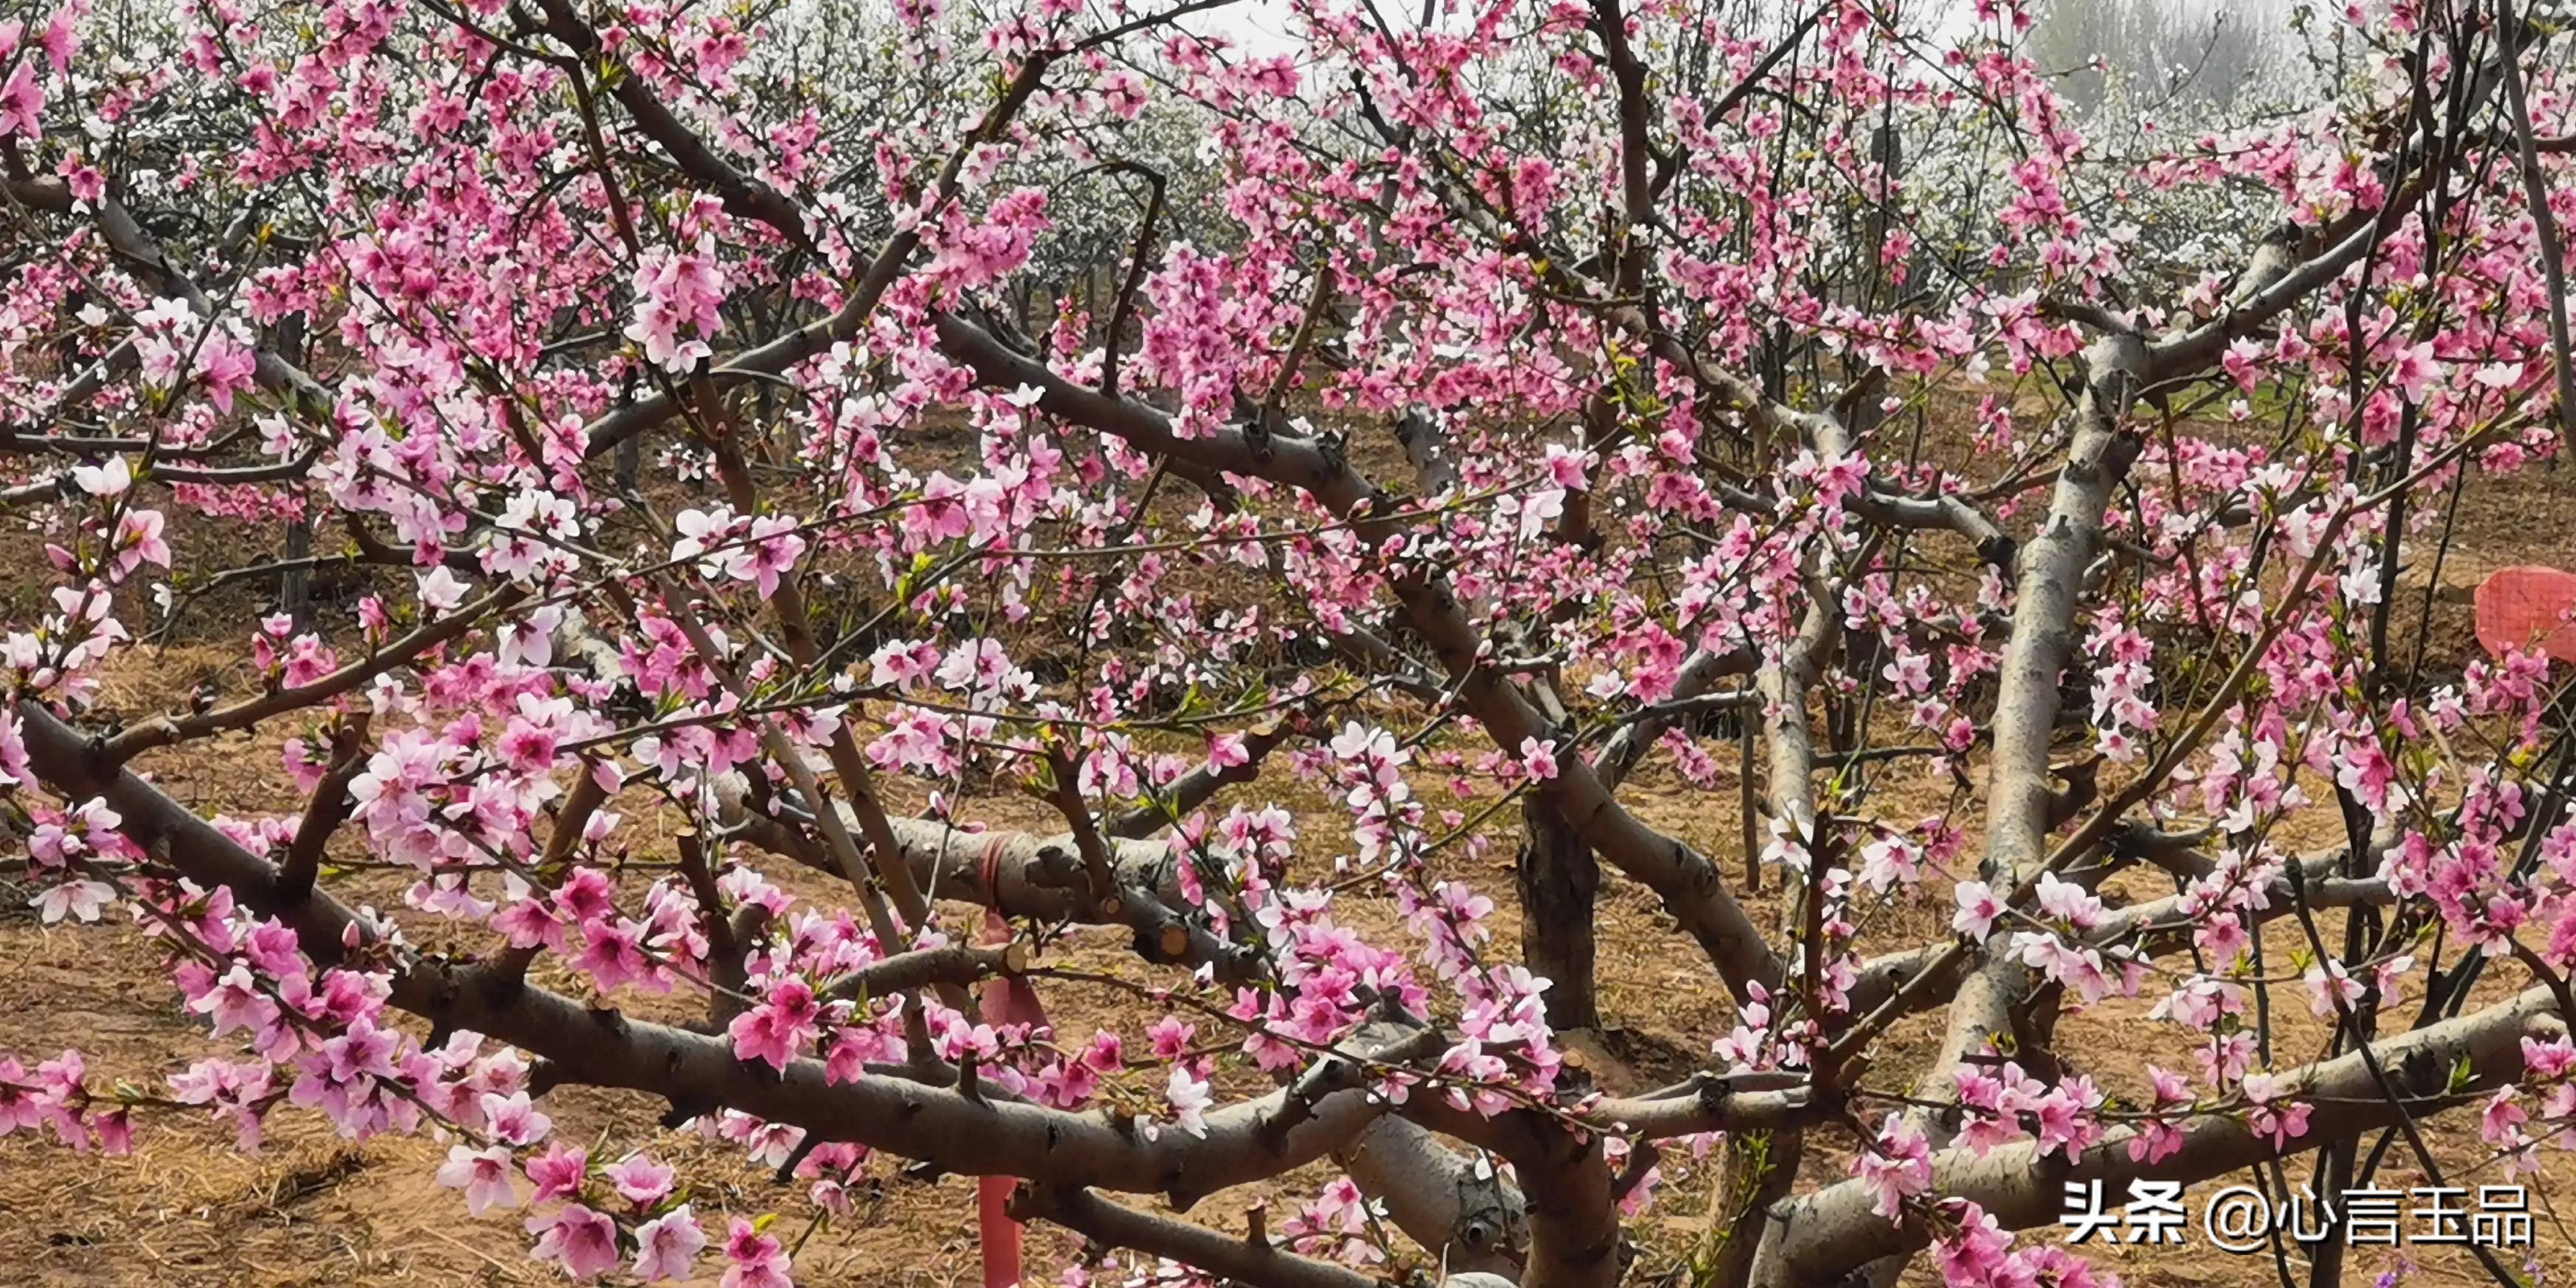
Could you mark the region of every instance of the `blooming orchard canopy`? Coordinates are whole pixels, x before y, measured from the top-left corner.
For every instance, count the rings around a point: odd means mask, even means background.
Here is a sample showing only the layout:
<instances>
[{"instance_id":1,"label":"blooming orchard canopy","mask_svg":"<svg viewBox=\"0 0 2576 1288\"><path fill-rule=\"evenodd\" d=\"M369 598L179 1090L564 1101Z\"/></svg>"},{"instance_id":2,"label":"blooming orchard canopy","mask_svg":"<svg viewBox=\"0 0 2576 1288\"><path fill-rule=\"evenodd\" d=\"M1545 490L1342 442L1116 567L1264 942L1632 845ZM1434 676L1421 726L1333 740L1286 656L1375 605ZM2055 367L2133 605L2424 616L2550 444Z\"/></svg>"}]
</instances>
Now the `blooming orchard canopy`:
<instances>
[{"instance_id":1,"label":"blooming orchard canopy","mask_svg":"<svg viewBox=\"0 0 2576 1288\"><path fill-rule=\"evenodd\" d=\"M1681 1273L1724 1284L1890 1283L1918 1251L1950 1284L2094 1282L2079 1249L2012 1232L2056 1222L2065 1182L2202 1181L2315 1151L2322 1179L2487 1166L2523 1173L2576 1115L2571 711L2543 653L2478 651L2436 619L2456 519L2541 494L2573 413L2561 228L2576 215L2563 11L2456 0L2304 10L2265 99L2078 115L2013 3L1440 3L1019 0L719 6L550 0L341 0L309 6L80 1L1 23L0 506L31 557L0 618L0 806L43 925L133 922L199 1029L160 1063L27 1051L0 1062L0 1121L87 1152L208 1115L250 1149L279 1114L438 1140L454 1205L573 1278L790 1283L802 1230L872 1175L988 1174L989 1273L1020 1274L1009 1217L1083 1235L1072 1282L1101 1256L1147 1258L1166 1279L1319 1288L1482 1275L1547 1288ZM1649 896L1667 996L1702 999L1677 1083L1657 1090L1603 1052L1638 1002L1604 987L1594 923L1612 881ZM174 766L284 742L273 790L222 801L163 789ZM692 1189L666 1131L728 1139L795 1188ZM633 1091L621 1156L557 1129L559 1088ZM2153 1027L2166 1060L2096 1059L2067 1017L2096 1009ZM172 639L245 655L194 694L137 682ZM2518 561L2574 548L2532 514ZM1674 1189L1710 1231L1675 1253Z\"/></svg>"}]
</instances>

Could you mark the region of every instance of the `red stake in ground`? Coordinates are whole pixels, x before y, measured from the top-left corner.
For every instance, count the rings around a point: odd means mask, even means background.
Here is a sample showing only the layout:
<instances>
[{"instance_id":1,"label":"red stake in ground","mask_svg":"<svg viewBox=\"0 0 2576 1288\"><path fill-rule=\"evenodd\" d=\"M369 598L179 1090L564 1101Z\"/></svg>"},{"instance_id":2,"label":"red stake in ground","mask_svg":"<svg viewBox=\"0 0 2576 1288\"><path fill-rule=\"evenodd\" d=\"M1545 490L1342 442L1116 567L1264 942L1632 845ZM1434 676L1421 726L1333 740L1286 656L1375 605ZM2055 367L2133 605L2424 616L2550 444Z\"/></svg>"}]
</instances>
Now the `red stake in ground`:
<instances>
[{"instance_id":1,"label":"red stake in ground","mask_svg":"<svg viewBox=\"0 0 2576 1288\"><path fill-rule=\"evenodd\" d=\"M1011 1288L1022 1279L1022 1228L1005 1210L1018 1181L1011 1176L982 1176L977 1180L979 1229L984 1288ZM993 978L983 986L980 1009L984 1023L995 1026L1044 1024L1044 1012L1028 982L1007 977ZM987 945L1007 945L1013 936L1008 922L989 907L984 916L981 939ZM988 843L980 860L986 890L998 890L998 840Z\"/></svg>"}]
</instances>

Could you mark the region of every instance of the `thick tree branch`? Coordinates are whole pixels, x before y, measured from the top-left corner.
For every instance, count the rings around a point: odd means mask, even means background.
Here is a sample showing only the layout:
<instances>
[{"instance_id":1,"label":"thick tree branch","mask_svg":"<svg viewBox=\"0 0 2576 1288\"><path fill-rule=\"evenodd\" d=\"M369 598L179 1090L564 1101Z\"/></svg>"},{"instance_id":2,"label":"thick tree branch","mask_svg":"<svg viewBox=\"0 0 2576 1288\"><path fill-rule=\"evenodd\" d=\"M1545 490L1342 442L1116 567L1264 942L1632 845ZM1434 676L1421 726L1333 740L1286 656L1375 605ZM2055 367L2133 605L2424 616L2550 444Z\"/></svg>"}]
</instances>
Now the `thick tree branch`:
<instances>
[{"instance_id":1,"label":"thick tree branch","mask_svg":"<svg viewBox=\"0 0 2576 1288\"><path fill-rule=\"evenodd\" d=\"M2064 1183L2102 1180L2106 1194L2124 1194L2129 1179L2201 1180L2395 1123L2399 1110L2384 1100L2362 1051L2288 1072L2287 1076L2313 1111L2305 1133L2285 1151L2234 1116L2210 1114L2187 1119L2181 1152L2150 1165L2130 1158L2132 1128L2117 1128L2072 1161L2039 1154L2032 1140L2003 1145L1981 1158L1962 1148L1936 1154L1929 1193L1976 1202L2008 1230L2050 1224L2061 1218ZM2556 1027L2554 993L2537 986L2491 1008L2386 1039L2369 1049L2418 1117L2475 1100L2478 1094L2513 1081L2523 1069L2521 1039L2539 1023ZM1770 1221L1756 1284L1777 1288L1832 1282L1855 1266L1924 1245L1929 1232L1912 1220L1900 1227L1871 1211L1872 1192L1851 1180L1786 1203ZM2451 1072L2465 1060L2469 1075L2465 1085L2451 1086Z\"/></svg>"},{"instance_id":2,"label":"thick tree branch","mask_svg":"<svg viewBox=\"0 0 2576 1288\"><path fill-rule=\"evenodd\" d=\"M1186 1264L1256 1288L1380 1288L1378 1280L1335 1264L1289 1252L1267 1241L1232 1237L1190 1223L1112 1203L1080 1189L1057 1185L1023 1185L1013 1196L1009 1211L1015 1220L1048 1221L1076 1232L1105 1247L1129 1248Z\"/></svg>"},{"instance_id":3,"label":"thick tree branch","mask_svg":"<svg viewBox=\"0 0 2576 1288\"><path fill-rule=\"evenodd\" d=\"M1366 536L1381 530L1381 495L1320 441L1269 437L1258 452L1238 429L1192 438L1179 437L1164 414L1133 400L1108 398L1066 380L960 318L943 314L936 322L940 343L952 359L971 367L982 384L1011 388L1027 385L1041 390L1039 410L1121 438L1138 449L1231 474L1259 477L1300 488L1332 514L1351 516ZM1678 840L1647 827L1618 805L1587 762L1570 756L1558 776L1542 785L1541 792L1596 853L1655 889L1741 997L1748 983L1779 981L1780 963L1729 892L1712 862ZM1516 750L1524 739L1557 739L1528 699L1486 663L1479 635L1451 592L1437 579L1417 572L1399 581L1395 590L1409 622L1443 662L1461 699L1500 747Z\"/></svg>"}]
</instances>

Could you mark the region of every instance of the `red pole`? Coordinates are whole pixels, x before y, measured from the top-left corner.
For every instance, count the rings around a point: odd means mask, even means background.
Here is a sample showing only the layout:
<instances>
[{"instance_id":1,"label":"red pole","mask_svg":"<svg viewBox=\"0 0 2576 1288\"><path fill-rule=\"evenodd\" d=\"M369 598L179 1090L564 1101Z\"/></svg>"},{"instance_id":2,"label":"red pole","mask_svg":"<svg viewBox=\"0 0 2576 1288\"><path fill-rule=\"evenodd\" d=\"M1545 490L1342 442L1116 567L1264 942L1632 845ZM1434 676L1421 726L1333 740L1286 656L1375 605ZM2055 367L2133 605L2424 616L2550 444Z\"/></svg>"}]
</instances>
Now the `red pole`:
<instances>
[{"instance_id":1,"label":"red pole","mask_svg":"<svg viewBox=\"0 0 2576 1288\"><path fill-rule=\"evenodd\" d=\"M978 1220L984 1288L1011 1288L1022 1280L1022 1226L1006 1214L1007 1203L1018 1182L1010 1176L978 1177ZM1022 982L1000 977L984 984L979 1007L984 1022L995 1026L1044 1024L1044 1013L1032 989ZM987 909L980 938L987 944L1007 944L1012 936L1007 922L995 911ZM998 850L989 842L982 856L982 874L987 894L997 888Z\"/></svg>"},{"instance_id":2,"label":"red pole","mask_svg":"<svg viewBox=\"0 0 2576 1288\"><path fill-rule=\"evenodd\" d=\"M983 1274L983 1288L1013 1288L1021 1278L1022 1254L1022 1227L1007 1215L1006 1204L1015 1187L1015 1178L1003 1176L978 1177L978 1218Z\"/></svg>"}]
</instances>

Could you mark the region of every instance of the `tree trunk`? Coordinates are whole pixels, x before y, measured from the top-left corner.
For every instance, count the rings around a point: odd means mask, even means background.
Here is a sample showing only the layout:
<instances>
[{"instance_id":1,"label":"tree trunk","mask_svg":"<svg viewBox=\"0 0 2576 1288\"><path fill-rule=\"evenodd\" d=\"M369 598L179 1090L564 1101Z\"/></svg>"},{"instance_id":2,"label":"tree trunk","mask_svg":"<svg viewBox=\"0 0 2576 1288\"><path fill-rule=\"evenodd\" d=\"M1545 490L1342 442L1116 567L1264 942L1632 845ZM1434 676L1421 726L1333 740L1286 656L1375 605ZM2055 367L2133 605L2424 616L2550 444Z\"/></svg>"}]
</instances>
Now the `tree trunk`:
<instances>
[{"instance_id":1,"label":"tree trunk","mask_svg":"<svg viewBox=\"0 0 2576 1288\"><path fill-rule=\"evenodd\" d=\"M286 528L283 560L289 565L282 573L279 590L280 610L292 619L295 629L300 631L311 626L311 570L298 561L308 559L312 553L313 526L310 518L297 518Z\"/></svg>"},{"instance_id":2,"label":"tree trunk","mask_svg":"<svg viewBox=\"0 0 2576 1288\"><path fill-rule=\"evenodd\" d=\"M1601 873L1592 852L1552 807L1533 797L1523 803L1524 838L1516 860L1516 877L1522 908L1523 956L1530 972L1553 982L1544 996L1547 1019L1557 1032L1600 1027L1594 985L1595 945L1592 926Z\"/></svg>"}]
</instances>

